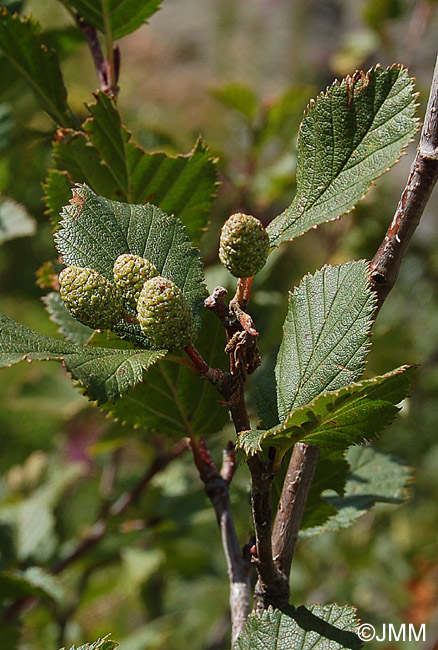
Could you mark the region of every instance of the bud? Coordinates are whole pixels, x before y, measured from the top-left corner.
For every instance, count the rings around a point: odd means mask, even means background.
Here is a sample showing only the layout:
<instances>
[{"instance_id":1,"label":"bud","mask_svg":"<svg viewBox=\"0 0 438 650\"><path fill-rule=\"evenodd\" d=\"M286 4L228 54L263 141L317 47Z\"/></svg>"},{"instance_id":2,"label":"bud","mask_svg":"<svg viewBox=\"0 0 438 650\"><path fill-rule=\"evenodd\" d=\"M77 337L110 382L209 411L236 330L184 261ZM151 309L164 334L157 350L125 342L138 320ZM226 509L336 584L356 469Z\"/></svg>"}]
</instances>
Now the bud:
<instances>
[{"instance_id":1,"label":"bud","mask_svg":"<svg viewBox=\"0 0 438 650\"><path fill-rule=\"evenodd\" d=\"M114 282L124 302L135 310L141 290L145 282L153 277L158 275L158 271L150 261L140 256L132 254L122 254L116 260L114 264Z\"/></svg>"},{"instance_id":2,"label":"bud","mask_svg":"<svg viewBox=\"0 0 438 650\"><path fill-rule=\"evenodd\" d=\"M105 329L110 328L122 317L122 305L117 293L112 284L103 276L92 269L68 266L59 274L60 294L70 314L78 321L94 329Z\"/></svg>"},{"instance_id":3,"label":"bud","mask_svg":"<svg viewBox=\"0 0 438 650\"><path fill-rule=\"evenodd\" d=\"M141 291L137 305L138 319L142 330L149 340L154 348L159 349L177 350L188 346L195 337L195 325L190 308L181 290L170 280L161 276L157 276L145 282Z\"/></svg>"},{"instance_id":4,"label":"bud","mask_svg":"<svg viewBox=\"0 0 438 650\"><path fill-rule=\"evenodd\" d=\"M221 261L232 275L239 278L253 277L264 265L268 255L270 246L268 234L259 220L253 216L240 213L236 213L229 218L222 227L220 241L219 256Z\"/></svg>"}]
</instances>

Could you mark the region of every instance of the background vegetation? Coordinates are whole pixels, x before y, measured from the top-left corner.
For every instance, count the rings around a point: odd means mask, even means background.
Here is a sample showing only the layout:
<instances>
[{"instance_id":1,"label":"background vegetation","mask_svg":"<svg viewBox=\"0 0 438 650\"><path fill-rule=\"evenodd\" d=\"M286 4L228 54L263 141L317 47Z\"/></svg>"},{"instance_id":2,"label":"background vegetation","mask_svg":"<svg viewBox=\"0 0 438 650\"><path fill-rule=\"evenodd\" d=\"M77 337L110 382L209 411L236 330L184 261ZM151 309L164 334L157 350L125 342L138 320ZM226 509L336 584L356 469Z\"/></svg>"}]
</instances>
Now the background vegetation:
<instances>
[{"instance_id":1,"label":"background vegetation","mask_svg":"<svg viewBox=\"0 0 438 650\"><path fill-rule=\"evenodd\" d=\"M376 64L405 63L417 78L423 113L434 62L438 19L435 2L399 0L256 0L252 2L167 0L148 25L120 41L122 61L118 106L124 122L147 150L190 151L200 132L220 160L220 185L210 233L202 241L208 287L229 282L229 275L215 262L220 225L236 208L251 212L266 222L289 203L294 190L295 142L298 125L307 102L337 76ZM416 468L410 501L400 507L380 506L351 529L300 542L294 562L293 598L295 603L318 602L357 603L361 619L374 623L428 623L428 650L438 647L437 558L438 485L436 479L438 414L435 405L438 383L438 261L437 196L433 195L402 269L398 284L384 306L375 326L369 376L408 362L422 363L415 393L393 426L376 445L397 454ZM55 600L45 601L25 615L21 635L10 629L0 632L0 646L44 650L91 640L110 632L125 650L223 649L228 646L228 587L214 512L205 496L191 458L183 456L154 478L138 502L122 517L111 519L103 540L50 583ZM65 371L56 364L19 365L0 373L1 408L0 413L0 547L2 568L50 566L59 549L68 550L107 510L116 497L135 483L161 443L141 430L133 432L109 420L73 388ZM50 165L53 125L24 83L9 74L0 75L0 193L22 205L35 222L35 233L22 239L3 240L0 253L0 305L2 312L41 332L56 335L56 326L48 320L34 276L44 261L56 257L50 225L44 213L41 184ZM276 250L260 275L252 307L259 328L265 331L262 355L277 345L286 307L285 295L304 274L325 264L373 255L396 206L414 151L414 144L399 165L372 190L352 215L310 233L290 246ZM89 53L65 9L55 1L23 3L41 23L61 57L72 109L82 117L98 83ZM250 529L246 469L242 465L233 482L232 496L239 536L245 541ZM226 431L211 442L217 456L229 437ZM18 521L18 535L12 539L8 521ZM379 650L390 650L395 646L379 643ZM396 647L409 650L408 643Z\"/></svg>"}]
</instances>

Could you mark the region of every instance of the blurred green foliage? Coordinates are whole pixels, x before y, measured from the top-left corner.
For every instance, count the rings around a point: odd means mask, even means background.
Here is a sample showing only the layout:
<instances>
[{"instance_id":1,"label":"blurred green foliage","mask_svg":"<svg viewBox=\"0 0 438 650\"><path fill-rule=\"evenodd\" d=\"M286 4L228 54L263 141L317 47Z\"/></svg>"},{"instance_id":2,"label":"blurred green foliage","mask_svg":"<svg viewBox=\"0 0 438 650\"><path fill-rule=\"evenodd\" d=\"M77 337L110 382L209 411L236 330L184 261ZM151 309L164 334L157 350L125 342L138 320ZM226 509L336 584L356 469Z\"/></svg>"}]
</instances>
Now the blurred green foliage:
<instances>
[{"instance_id":1,"label":"blurred green foliage","mask_svg":"<svg viewBox=\"0 0 438 650\"><path fill-rule=\"evenodd\" d=\"M47 581L39 566L52 568L75 547L118 496L131 488L166 445L161 437L142 429L132 432L90 406L58 365L31 363L0 372L0 467L0 568L10 572L10 580L0 590L20 589L20 571L31 576L36 590L47 595L23 617L20 635L12 624L0 628L0 647L50 650L112 634L125 650L227 649L228 640L228 584L215 517L189 456L182 456L155 477L138 502L122 516L111 520L103 540L64 571ZM305 104L337 76L374 64L407 63L416 77L424 106L435 53L436 2L379 2L375 0L313 0L199 3L194 0L166 1L148 25L121 41L122 65L119 110L138 142L148 150L162 149L171 154L189 150L200 131L219 158L221 186L209 233L202 238L208 287L231 284L229 276L215 263L220 225L236 209L253 213L266 222L288 206L294 191L297 130ZM328 533L300 543L294 560L292 593L294 603L321 602L356 603L361 619L374 623L432 623L437 604L438 441L438 412L435 407L438 385L438 232L435 219L438 198L433 195L397 282L376 323L367 377L407 362L421 363L416 390L397 420L375 445L399 456L416 468L411 501L395 509L383 504L341 533ZM50 165L53 125L27 87L0 58L0 193L21 205L37 222L37 235L4 242L0 250L0 307L3 312L40 332L56 336L56 326L48 320L34 276L45 261L56 257L50 225L44 212L42 184ZM393 214L413 153L412 147L403 161L371 191L352 214L274 252L258 277L251 313L264 336L260 346L266 360L279 343L288 292L304 274L328 263L372 257ZM60 56L71 108L83 119L97 83L88 51L65 9L57 2L0 3L33 12ZM239 539L246 541L250 530L246 468L240 467L233 482L232 499ZM213 456L218 460L231 429L210 437ZM366 646L386 650L384 644ZM400 642L400 650L414 647Z\"/></svg>"}]
</instances>

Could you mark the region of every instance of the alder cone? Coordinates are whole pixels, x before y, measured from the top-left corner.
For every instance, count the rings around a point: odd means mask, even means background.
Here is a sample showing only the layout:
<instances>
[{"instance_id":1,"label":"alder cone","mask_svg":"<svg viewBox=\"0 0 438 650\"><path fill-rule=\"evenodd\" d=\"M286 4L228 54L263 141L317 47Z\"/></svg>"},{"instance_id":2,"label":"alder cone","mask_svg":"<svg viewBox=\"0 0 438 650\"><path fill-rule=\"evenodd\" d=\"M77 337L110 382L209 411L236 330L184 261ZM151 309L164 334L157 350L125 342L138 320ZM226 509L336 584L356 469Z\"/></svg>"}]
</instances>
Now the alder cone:
<instances>
[{"instance_id":1,"label":"alder cone","mask_svg":"<svg viewBox=\"0 0 438 650\"><path fill-rule=\"evenodd\" d=\"M122 317L122 303L113 285L102 275L92 269L68 266L59 274L60 293L65 305L72 316L80 322L94 329L105 329L110 328Z\"/></svg>"},{"instance_id":2,"label":"alder cone","mask_svg":"<svg viewBox=\"0 0 438 650\"><path fill-rule=\"evenodd\" d=\"M115 284L125 304L134 309L136 309L137 302L144 283L149 279L159 274L156 268L148 259L134 254L122 254L115 260L113 271Z\"/></svg>"},{"instance_id":3,"label":"alder cone","mask_svg":"<svg viewBox=\"0 0 438 650\"><path fill-rule=\"evenodd\" d=\"M157 276L145 282L140 294L137 305L138 319L142 330L149 340L154 348L159 349L177 350L186 347L194 340L196 331L190 308L180 288L170 280L161 276Z\"/></svg>"},{"instance_id":4,"label":"alder cone","mask_svg":"<svg viewBox=\"0 0 438 650\"><path fill-rule=\"evenodd\" d=\"M269 251L269 236L259 219L253 216L240 213L235 213L224 224L221 231L219 254L220 260L232 275L239 278L253 277L265 264Z\"/></svg>"}]
</instances>

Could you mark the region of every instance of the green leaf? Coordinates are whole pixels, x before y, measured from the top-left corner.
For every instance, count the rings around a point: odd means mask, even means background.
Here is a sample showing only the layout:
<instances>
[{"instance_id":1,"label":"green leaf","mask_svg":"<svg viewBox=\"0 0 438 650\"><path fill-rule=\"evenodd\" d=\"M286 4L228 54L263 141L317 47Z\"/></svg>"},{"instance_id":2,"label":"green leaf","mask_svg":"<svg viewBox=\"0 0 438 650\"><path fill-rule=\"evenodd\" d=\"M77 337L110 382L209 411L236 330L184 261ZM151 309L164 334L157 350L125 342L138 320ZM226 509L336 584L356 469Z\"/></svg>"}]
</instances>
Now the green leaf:
<instances>
[{"instance_id":1,"label":"green leaf","mask_svg":"<svg viewBox=\"0 0 438 650\"><path fill-rule=\"evenodd\" d=\"M73 646L69 650L115 650L120 644L108 639L109 635L107 635L93 643L87 643L79 647ZM61 650L65 650L63 647Z\"/></svg>"},{"instance_id":2,"label":"green leaf","mask_svg":"<svg viewBox=\"0 0 438 650\"><path fill-rule=\"evenodd\" d=\"M8 366L23 360L61 360L74 379L79 381L85 388L90 398L102 403L108 400L116 400L132 386L142 381L143 371L149 367L165 355L166 351L162 350L155 351L134 349L130 350L98 347L82 347L69 342L59 340L39 334L16 322L12 321L0 313L0 367Z\"/></svg>"},{"instance_id":3,"label":"green leaf","mask_svg":"<svg viewBox=\"0 0 438 650\"><path fill-rule=\"evenodd\" d=\"M300 129L298 146L297 191L292 205L267 226L272 247L301 235L310 228L337 218L351 210L367 191L373 182L398 160L403 150L415 135L418 125L415 117L416 101L413 80L403 66L394 66L385 70L378 66L365 74L358 72L340 82L336 82L309 105Z\"/></svg>"},{"instance_id":4,"label":"green leaf","mask_svg":"<svg viewBox=\"0 0 438 650\"><path fill-rule=\"evenodd\" d=\"M338 390L320 395L312 402L296 409L287 416L283 423L265 431L260 430L243 432L239 435L238 446L244 448L247 454L253 454L262 449L262 444L278 446L284 451L298 441L315 446L330 449L344 449L353 444L360 444L376 437L394 418L399 409L395 406L408 396L412 383L412 376L416 366L403 366L384 375L347 386Z\"/></svg>"},{"instance_id":5,"label":"green leaf","mask_svg":"<svg viewBox=\"0 0 438 650\"><path fill-rule=\"evenodd\" d=\"M19 625L16 623L9 623L3 622L0 628L0 647L6 648L9 650L18 650L21 636L21 631Z\"/></svg>"},{"instance_id":6,"label":"green leaf","mask_svg":"<svg viewBox=\"0 0 438 650\"><path fill-rule=\"evenodd\" d=\"M23 77L39 98L47 112L58 125L68 126L73 122L73 117L67 103L67 93L65 88L56 53L45 45L41 37L41 27L33 18L21 17L17 14L11 15L6 8L0 8L0 49L8 60Z\"/></svg>"},{"instance_id":7,"label":"green leaf","mask_svg":"<svg viewBox=\"0 0 438 650\"><path fill-rule=\"evenodd\" d=\"M36 223L32 217L30 217L25 208L14 201L0 196L0 244L8 240L20 237L33 235L36 231Z\"/></svg>"},{"instance_id":8,"label":"green leaf","mask_svg":"<svg viewBox=\"0 0 438 650\"><path fill-rule=\"evenodd\" d=\"M160 8L161 0L143 0L140 2L137 0L104 0L107 8L110 25L113 38L117 40L131 33L137 29L143 24ZM89 23L95 27L101 32L105 33L105 22L101 0L97 1L87 0L60 0L67 6L74 7L81 16Z\"/></svg>"},{"instance_id":9,"label":"green leaf","mask_svg":"<svg viewBox=\"0 0 438 650\"><path fill-rule=\"evenodd\" d=\"M213 89L210 91L212 95L224 105L237 111L250 123L254 122L259 106L259 100L251 88L242 84L236 83L229 83L222 87Z\"/></svg>"},{"instance_id":10,"label":"green leaf","mask_svg":"<svg viewBox=\"0 0 438 650\"><path fill-rule=\"evenodd\" d=\"M355 608L348 606L341 606L333 604L323 606L318 604L307 607L302 606L296 609L291 607L284 611L275 610L270 607L260 615L254 613L250 614L244 631L233 646L233 650L292 650L340 650L349 648L356 650L362 646L360 639L354 632L358 625Z\"/></svg>"},{"instance_id":11,"label":"green leaf","mask_svg":"<svg viewBox=\"0 0 438 650\"><path fill-rule=\"evenodd\" d=\"M46 205L46 209L45 213L49 216L54 226L58 225L62 209L71 197L71 192L73 183L69 180L69 174L65 171L61 171L56 169L52 169L48 173L45 183L43 184L44 196L43 198Z\"/></svg>"},{"instance_id":12,"label":"green leaf","mask_svg":"<svg viewBox=\"0 0 438 650\"><path fill-rule=\"evenodd\" d=\"M53 146L54 163L58 172L66 172L71 187L75 182L87 182L97 194L116 199L125 198L115 185L114 177L98 151L89 140L85 132L67 129L57 131L57 138ZM46 193L51 190L51 184L56 182L55 188L56 192L55 197L48 193L49 201L55 200L60 190L65 191L66 186L65 181L61 186L61 179L51 179L50 172L46 184ZM57 223L58 210L55 214L51 213L52 220ZM64 206L70 196L70 192L64 196ZM62 199L60 194L57 202Z\"/></svg>"},{"instance_id":13,"label":"green leaf","mask_svg":"<svg viewBox=\"0 0 438 650\"><path fill-rule=\"evenodd\" d=\"M94 333L93 329L81 323L71 316L66 307L59 293L54 290L42 298L46 309L49 314L51 320L60 326L58 330L68 341L84 346L90 341Z\"/></svg>"},{"instance_id":14,"label":"green leaf","mask_svg":"<svg viewBox=\"0 0 438 650\"><path fill-rule=\"evenodd\" d=\"M174 157L161 153L148 154L132 142L130 132L123 127L114 102L103 92L96 95L96 101L88 106L91 117L84 122L85 133L68 129L59 131L53 148L55 165L59 173L67 173L71 183L87 183L96 193L111 199L134 203L152 202L168 214L176 215L186 226L189 237L195 242L199 240L209 221L211 210L217 187L216 161L200 138L191 153ZM65 182L50 173L46 183L46 200L52 220L57 224L59 209L58 190L61 183L63 188L63 205L68 201L69 193Z\"/></svg>"},{"instance_id":15,"label":"green leaf","mask_svg":"<svg viewBox=\"0 0 438 650\"><path fill-rule=\"evenodd\" d=\"M277 386L276 382L274 365L272 362L261 368L256 377L256 387L254 395L257 407L257 413L260 420L260 428L265 429L269 429L275 426L279 423L279 419L277 401Z\"/></svg>"},{"instance_id":16,"label":"green leaf","mask_svg":"<svg viewBox=\"0 0 438 650\"><path fill-rule=\"evenodd\" d=\"M33 597L49 599L58 601L62 599L60 595L60 587L53 576L39 567L31 567L24 571L6 571L0 572L0 600L13 599L25 597Z\"/></svg>"},{"instance_id":17,"label":"green leaf","mask_svg":"<svg viewBox=\"0 0 438 650\"><path fill-rule=\"evenodd\" d=\"M307 527L303 525L299 535L306 538L330 531L334 531L351 526L378 502L397 504L404 502L408 497L408 484L412 477L412 469L392 455L370 447L351 447L345 455L350 467L348 478L343 498L330 491L324 492L323 497L328 504L338 511L321 525L311 525ZM310 524L310 518L306 521Z\"/></svg>"},{"instance_id":18,"label":"green leaf","mask_svg":"<svg viewBox=\"0 0 438 650\"><path fill-rule=\"evenodd\" d=\"M191 246L183 225L177 218L168 216L154 205L130 205L111 201L96 195L86 186L80 186L74 189L70 205L64 208L62 226L55 234L55 242L65 264L94 269L113 282L113 265L119 255L130 252L146 258L154 264L160 274L168 278L180 287L191 308L195 320L199 323L206 291L203 281L203 272L199 251ZM113 330L118 334L130 339L145 347L151 347L138 325L132 325L121 321Z\"/></svg>"},{"instance_id":19,"label":"green leaf","mask_svg":"<svg viewBox=\"0 0 438 650\"><path fill-rule=\"evenodd\" d=\"M197 435L210 434L221 430L229 418L227 408L218 403L221 398L215 387L195 374L183 365L165 360L160 362L150 369L143 383L130 391L114 404L106 403L103 408L111 417L129 426L148 429L178 437L193 434ZM219 320L210 311L204 310L203 323L196 346L210 366L226 368L227 359L224 353L224 330Z\"/></svg>"},{"instance_id":20,"label":"green leaf","mask_svg":"<svg viewBox=\"0 0 438 650\"><path fill-rule=\"evenodd\" d=\"M314 274L305 276L299 285L290 296L287 316L284 324L283 337L276 364L277 397L280 422L284 420L291 411L311 402L320 394L336 390L357 380L363 372L365 359L370 347L370 332L375 305L375 295L370 288L368 278L368 265L364 260L333 266L326 266Z\"/></svg>"},{"instance_id":21,"label":"green leaf","mask_svg":"<svg viewBox=\"0 0 438 650\"><path fill-rule=\"evenodd\" d=\"M259 137L260 141L267 144L274 138L281 139L283 147L286 146L290 147L292 139L295 146L296 137L302 117L303 111L308 101L309 96L313 91L312 86L294 86L266 107L265 112L265 123L262 128Z\"/></svg>"},{"instance_id":22,"label":"green leaf","mask_svg":"<svg viewBox=\"0 0 438 650\"><path fill-rule=\"evenodd\" d=\"M10 145L11 139L11 133L14 126L14 118L12 112L12 108L9 104L5 103L0 103L0 151L4 150ZM0 72L1 75L1 69Z\"/></svg>"},{"instance_id":23,"label":"green leaf","mask_svg":"<svg viewBox=\"0 0 438 650\"><path fill-rule=\"evenodd\" d=\"M337 512L335 507L321 496L325 491L330 490L342 498L344 495L349 469L349 465L345 457L343 452L335 451L321 450L320 458L317 465L315 475L309 493L304 514L301 525L301 529L304 529L321 525L326 522L329 517Z\"/></svg>"}]
</instances>

